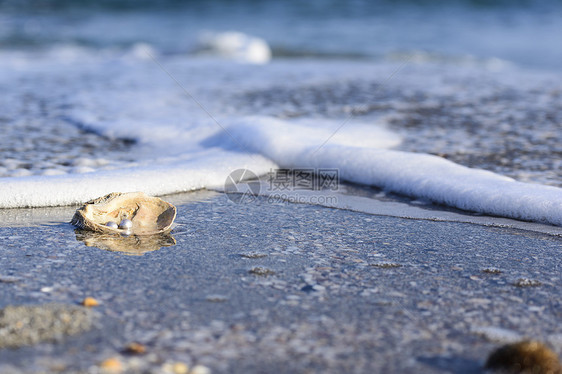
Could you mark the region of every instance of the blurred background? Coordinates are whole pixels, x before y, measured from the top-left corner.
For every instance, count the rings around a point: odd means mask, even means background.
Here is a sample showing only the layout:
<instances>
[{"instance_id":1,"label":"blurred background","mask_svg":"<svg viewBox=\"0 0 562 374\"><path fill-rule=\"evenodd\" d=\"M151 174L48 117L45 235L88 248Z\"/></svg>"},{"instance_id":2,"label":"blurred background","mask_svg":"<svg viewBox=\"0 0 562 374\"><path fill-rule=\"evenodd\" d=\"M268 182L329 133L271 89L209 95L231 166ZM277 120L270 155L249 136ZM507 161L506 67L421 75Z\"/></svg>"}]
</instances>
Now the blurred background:
<instances>
[{"instance_id":1,"label":"blurred background","mask_svg":"<svg viewBox=\"0 0 562 374\"><path fill-rule=\"evenodd\" d=\"M216 0L211 1L149 0L0 0L0 49L41 49L65 46L100 49L118 49L129 50L142 42L162 54L213 54L250 62L262 63L280 57L300 58L393 59L412 53L415 59L454 62L468 62L475 60L515 64L536 69L562 70L562 51L560 39L562 32L562 1L512 1L490 0L417 1L319 0L300 1Z\"/></svg>"},{"instance_id":2,"label":"blurred background","mask_svg":"<svg viewBox=\"0 0 562 374\"><path fill-rule=\"evenodd\" d=\"M320 145L352 116L353 120L346 128L367 123L350 143L379 138L381 127L390 130L400 142L394 149L438 155L465 166L486 169L524 181L560 186L562 182L562 91L559 78L562 71L562 0L526 1L521 0L377 1L360 0L210 1L149 0L0 0L0 90L6 94L0 104L0 177L53 176L83 174L101 170L121 170L122 175L134 174L134 167L159 167L164 177L172 170L204 169L222 184L229 172L252 160L221 128L226 126L249 143L262 144L252 130L243 131L248 115L280 119L300 128L279 133L294 137L286 141ZM207 182L187 178L180 189L199 188ZM269 170L272 161L265 160L251 170ZM173 192L179 187L167 187L154 193ZM43 196L41 179L36 196ZM326 135L314 137L309 128ZM226 168L220 160L232 160ZM270 134L279 143L280 134ZM282 157L290 155L288 145ZM265 119L263 129L272 125Z\"/></svg>"}]
</instances>

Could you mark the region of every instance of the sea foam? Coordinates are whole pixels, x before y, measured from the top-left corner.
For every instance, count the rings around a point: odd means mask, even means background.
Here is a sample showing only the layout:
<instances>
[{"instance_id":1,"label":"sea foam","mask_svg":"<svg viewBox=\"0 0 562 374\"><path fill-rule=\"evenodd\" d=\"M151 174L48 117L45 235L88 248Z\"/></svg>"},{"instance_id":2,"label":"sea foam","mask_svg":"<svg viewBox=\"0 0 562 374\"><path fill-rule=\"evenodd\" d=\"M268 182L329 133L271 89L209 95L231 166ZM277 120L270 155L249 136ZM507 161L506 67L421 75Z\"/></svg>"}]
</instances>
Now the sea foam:
<instances>
[{"instance_id":1,"label":"sea foam","mask_svg":"<svg viewBox=\"0 0 562 374\"><path fill-rule=\"evenodd\" d=\"M256 151L271 159L283 167L290 168L338 168L342 179L357 183L377 186L386 190L432 201L461 209L523 220L543 222L562 226L562 189L554 187L520 182L485 170L474 169L459 165L437 156L369 147L364 146L365 139L380 140L380 132L375 129L369 133L361 130L361 135L353 145L348 136L354 131L344 127L340 129L345 142L340 142L336 134L326 144L322 145L328 138L300 137L294 126L285 122L268 118L251 118L235 125L230 130L249 150Z\"/></svg>"},{"instance_id":2,"label":"sea foam","mask_svg":"<svg viewBox=\"0 0 562 374\"><path fill-rule=\"evenodd\" d=\"M174 160L167 163L163 162L156 165L146 165L113 170L105 170L88 173L47 176L36 176L13 178L6 178L0 181L0 208L38 207L71 205L79 204L111 192L125 192L142 191L150 195L161 195L201 189L207 187L215 187L222 186L231 171L240 168L250 168L260 174L264 174L276 166L273 162L258 155L250 155L216 150L215 155L187 160Z\"/></svg>"},{"instance_id":3,"label":"sea foam","mask_svg":"<svg viewBox=\"0 0 562 374\"><path fill-rule=\"evenodd\" d=\"M461 209L517 219L562 225L562 188L520 182L488 171L461 166L438 156L388 149L401 142L398 136L376 124L350 124L339 127L334 121L329 125L314 126L315 121L327 120L288 121L266 117L248 117L233 120L221 119L228 132L217 131L207 139L213 146L189 157L177 156L141 163L136 166L90 173L47 176L36 176L4 179L0 185L0 208L67 205L80 203L112 191L132 191L141 190L149 194L158 195L222 186L231 171L241 168L247 168L261 176L278 166L286 168L337 168L343 180L380 187L386 190L419 198Z\"/></svg>"},{"instance_id":4,"label":"sea foam","mask_svg":"<svg viewBox=\"0 0 562 374\"><path fill-rule=\"evenodd\" d=\"M208 54L234 60L240 62L256 64L263 64L269 62L272 56L271 49L265 40L236 31L229 31L227 32L205 32L200 35L198 53L203 54Z\"/></svg>"}]
</instances>

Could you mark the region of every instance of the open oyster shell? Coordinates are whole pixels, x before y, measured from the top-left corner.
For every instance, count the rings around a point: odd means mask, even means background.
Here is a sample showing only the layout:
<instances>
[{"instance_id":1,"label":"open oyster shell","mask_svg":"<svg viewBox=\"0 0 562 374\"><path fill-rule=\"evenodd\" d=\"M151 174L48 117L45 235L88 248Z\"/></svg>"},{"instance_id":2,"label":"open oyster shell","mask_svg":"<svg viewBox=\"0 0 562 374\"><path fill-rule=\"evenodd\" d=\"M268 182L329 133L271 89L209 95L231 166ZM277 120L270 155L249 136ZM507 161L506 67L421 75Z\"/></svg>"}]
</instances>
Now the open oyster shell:
<instances>
[{"instance_id":1,"label":"open oyster shell","mask_svg":"<svg viewBox=\"0 0 562 374\"><path fill-rule=\"evenodd\" d=\"M111 193L105 196L92 200L77 210L71 221L72 224L82 229L103 233L122 233L126 230L106 226L110 222L115 222L117 225L124 220L127 219L132 221L132 226L127 232L127 234L141 235L149 235L161 233L168 231L171 227L176 216L176 208L171 204L161 199L155 197L151 197L141 192L135 192L131 193Z\"/></svg>"}]
</instances>

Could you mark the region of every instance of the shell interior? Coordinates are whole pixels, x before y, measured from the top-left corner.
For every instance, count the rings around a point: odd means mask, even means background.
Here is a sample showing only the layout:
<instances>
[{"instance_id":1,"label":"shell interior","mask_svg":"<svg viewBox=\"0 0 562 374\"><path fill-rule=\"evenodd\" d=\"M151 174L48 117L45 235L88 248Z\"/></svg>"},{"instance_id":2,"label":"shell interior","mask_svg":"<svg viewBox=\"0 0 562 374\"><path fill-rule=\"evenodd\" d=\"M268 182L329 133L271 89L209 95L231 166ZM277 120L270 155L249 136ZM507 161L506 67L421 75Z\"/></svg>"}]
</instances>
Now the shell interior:
<instances>
[{"instance_id":1,"label":"shell interior","mask_svg":"<svg viewBox=\"0 0 562 374\"><path fill-rule=\"evenodd\" d=\"M168 231L171 227L176 215L176 208L171 204L161 199L155 197L151 197L141 192L134 192L132 193L112 193L89 202L77 210L71 222L71 223L80 228L97 232L112 233L123 233L123 229L106 226L110 222L115 222L118 226L123 220L128 219L132 221L132 227L127 230L128 234L143 235L148 235L160 233Z\"/></svg>"}]
</instances>

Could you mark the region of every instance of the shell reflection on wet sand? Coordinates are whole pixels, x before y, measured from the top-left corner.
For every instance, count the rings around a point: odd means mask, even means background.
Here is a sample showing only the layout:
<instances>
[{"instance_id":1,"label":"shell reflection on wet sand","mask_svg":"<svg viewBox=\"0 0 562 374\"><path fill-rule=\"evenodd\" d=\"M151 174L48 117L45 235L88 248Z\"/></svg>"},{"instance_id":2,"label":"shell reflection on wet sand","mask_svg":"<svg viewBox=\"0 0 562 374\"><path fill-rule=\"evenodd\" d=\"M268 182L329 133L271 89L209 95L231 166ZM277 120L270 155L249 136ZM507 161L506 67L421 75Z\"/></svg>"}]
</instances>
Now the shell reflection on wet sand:
<instances>
[{"instance_id":1,"label":"shell reflection on wet sand","mask_svg":"<svg viewBox=\"0 0 562 374\"><path fill-rule=\"evenodd\" d=\"M124 253L130 255L141 255L147 252L155 251L163 247L168 247L176 244L175 238L169 233L162 233L150 235L136 235L124 236L117 234L100 233L86 230L75 229L76 239L83 242L86 246L99 248L105 250Z\"/></svg>"},{"instance_id":2,"label":"shell reflection on wet sand","mask_svg":"<svg viewBox=\"0 0 562 374\"><path fill-rule=\"evenodd\" d=\"M105 196L92 200L77 210L71 221L72 224L82 229L101 233L135 235L152 235L169 231L176 216L176 207L162 199L148 196L140 191L130 193L111 193Z\"/></svg>"}]
</instances>

